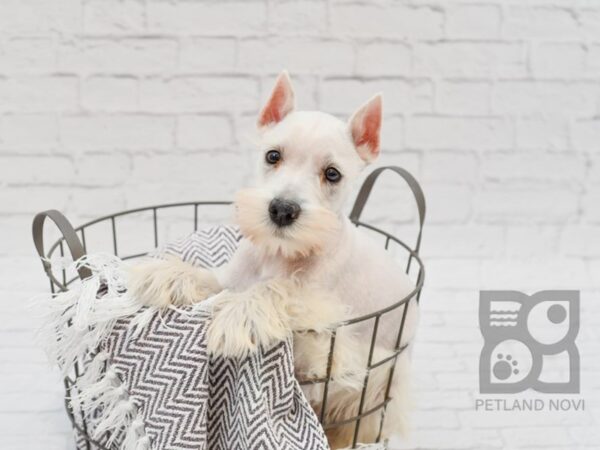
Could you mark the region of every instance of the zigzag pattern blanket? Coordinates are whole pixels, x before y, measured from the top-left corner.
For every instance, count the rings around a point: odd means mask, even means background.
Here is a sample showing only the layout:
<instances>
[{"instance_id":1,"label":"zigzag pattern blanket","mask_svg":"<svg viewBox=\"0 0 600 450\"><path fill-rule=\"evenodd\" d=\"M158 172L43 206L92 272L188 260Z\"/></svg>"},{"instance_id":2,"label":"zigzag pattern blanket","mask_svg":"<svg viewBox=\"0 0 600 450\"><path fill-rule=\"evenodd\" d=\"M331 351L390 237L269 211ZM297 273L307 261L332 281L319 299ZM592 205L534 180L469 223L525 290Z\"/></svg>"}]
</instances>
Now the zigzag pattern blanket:
<instances>
[{"instance_id":1,"label":"zigzag pattern blanket","mask_svg":"<svg viewBox=\"0 0 600 450\"><path fill-rule=\"evenodd\" d=\"M328 446L322 429L294 376L291 341L282 342L270 349L265 349L243 360L213 358L207 355L204 337L210 315L201 308L160 312L142 306L124 292L125 282L120 261L115 258L88 258L84 262L95 274L77 289L54 297L49 323L51 332L59 331L59 338L51 352L66 373L72 371L75 361L83 362L84 373L74 381L70 403L76 424L108 448L172 450L178 449L243 450L326 450ZM192 234L164 248L161 253L175 254L192 263L206 267L214 267L225 263L234 252L240 237L234 228L218 227ZM77 439L79 450L88 449L80 432ZM98 288L104 289L104 295L97 296Z\"/></svg>"}]
</instances>

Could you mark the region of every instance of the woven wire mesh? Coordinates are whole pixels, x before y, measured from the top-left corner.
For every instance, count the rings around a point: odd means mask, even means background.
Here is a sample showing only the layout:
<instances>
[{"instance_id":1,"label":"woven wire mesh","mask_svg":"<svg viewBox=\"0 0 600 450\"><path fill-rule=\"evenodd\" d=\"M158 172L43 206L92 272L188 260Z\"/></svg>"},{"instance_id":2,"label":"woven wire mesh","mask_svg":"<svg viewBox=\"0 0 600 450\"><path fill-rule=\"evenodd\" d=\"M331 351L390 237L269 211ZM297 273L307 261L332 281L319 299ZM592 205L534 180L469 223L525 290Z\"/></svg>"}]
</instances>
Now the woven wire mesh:
<instances>
[{"instance_id":1,"label":"woven wire mesh","mask_svg":"<svg viewBox=\"0 0 600 450\"><path fill-rule=\"evenodd\" d=\"M333 329L329 343L329 352L324 376L297 380L302 385L322 385L322 397L316 412L325 431L344 426L353 426L352 448L357 446L362 419L368 416L379 415L379 430L375 442L380 442L385 419L386 407L391 400L390 391L398 358L408 347L408 343L401 345L407 314L409 302L419 302L424 280L424 266L419 254L424 214L424 199L421 204L417 198L421 218L419 232L415 244L411 247L387 231L358 219L370 192L369 188L357 215L355 212L360 196L350 217L354 224L382 238L385 249L389 251L396 250L395 256L405 257L405 273L413 275L415 287L409 294L383 309L345 321ZM369 322L371 334L363 384L357 410L350 416L331 422L326 422L330 383L335 382L332 376L332 365L336 342L336 336L342 328ZM147 255L150 251L127 253L120 250L120 238L121 222L136 215L146 214L146 220L138 223L149 223L151 231L149 246L156 248L163 244L159 231L162 218L168 210L187 211L175 217L165 218L165 221L186 221L193 231L197 231L207 216L203 210L209 207L228 207L232 202L224 201L199 201L165 204L133 209L101 217L74 228L85 254L88 252L88 237L93 228L104 225L108 236L108 248L98 249L106 252L110 252L124 260L139 258ZM74 369L64 380L66 394L65 399L66 410L73 426L79 447L88 450L114 450L118 445L107 446L108 435L96 440L89 436L85 415L74 408L69 399L76 387L75 381L81 374L86 361L80 361L75 364ZM380 323L383 317L395 312L400 316L393 351L382 359L374 360L374 352ZM370 372L387 365L388 372L385 392L379 402L365 409ZM64 269L55 272L48 263L44 265L52 293L68 290L72 285L80 280L81 274L70 274ZM64 236L54 242L46 252L37 248L47 262L57 255L64 256L67 242ZM93 355L94 349L89 350Z\"/></svg>"}]
</instances>

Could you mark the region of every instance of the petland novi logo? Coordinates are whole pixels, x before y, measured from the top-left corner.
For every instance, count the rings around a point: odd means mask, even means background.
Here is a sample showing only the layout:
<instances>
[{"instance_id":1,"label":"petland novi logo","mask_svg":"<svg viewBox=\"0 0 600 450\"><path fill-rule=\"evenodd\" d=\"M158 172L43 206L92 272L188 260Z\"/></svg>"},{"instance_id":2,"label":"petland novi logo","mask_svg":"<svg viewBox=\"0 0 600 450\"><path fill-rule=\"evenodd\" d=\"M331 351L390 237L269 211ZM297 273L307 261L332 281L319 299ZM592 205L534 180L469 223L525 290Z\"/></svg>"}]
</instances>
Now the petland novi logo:
<instances>
[{"instance_id":1,"label":"petland novi logo","mask_svg":"<svg viewBox=\"0 0 600 450\"><path fill-rule=\"evenodd\" d=\"M479 325L484 342L479 359L479 390L481 394L516 394L529 390L544 394L579 394L580 385L579 364L579 351L575 343L579 328L579 291L541 291L529 296L517 291L481 291L479 298ZM533 393L535 398L515 397L485 397L475 399L475 410L480 411L585 411L584 399L563 396L547 397Z\"/></svg>"},{"instance_id":2,"label":"petland novi logo","mask_svg":"<svg viewBox=\"0 0 600 450\"><path fill-rule=\"evenodd\" d=\"M517 291L484 291L480 292L479 319L480 327L484 340L479 362L480 394L513 394L520 393L528 389L546 394L578 394L580 390L580 357L575 342L579 329L579 291L565 290L539 291L531 296ZM507 407L506 399L489 399L476 401L476 408L495 400L497 405L505 405L501 410L514 409ZM537 410L544 400L538 400L538 405L532 410Z\"/></svg>"},{"instance_id":3,"label":"petland novi logo","mask_svg":"<svg viewBox=\"0 0 600 450\"><path fill-rule=\"evenodd\" d=\"M579 352L574 342L579 330L579 291L542 291L530 296L516 291L481 291L480 296L479 321L485 343L480 356L480 393L518 393L530 388L538 392L547 393L574 394L579 392Z\"/></svg>"}]
</instances>

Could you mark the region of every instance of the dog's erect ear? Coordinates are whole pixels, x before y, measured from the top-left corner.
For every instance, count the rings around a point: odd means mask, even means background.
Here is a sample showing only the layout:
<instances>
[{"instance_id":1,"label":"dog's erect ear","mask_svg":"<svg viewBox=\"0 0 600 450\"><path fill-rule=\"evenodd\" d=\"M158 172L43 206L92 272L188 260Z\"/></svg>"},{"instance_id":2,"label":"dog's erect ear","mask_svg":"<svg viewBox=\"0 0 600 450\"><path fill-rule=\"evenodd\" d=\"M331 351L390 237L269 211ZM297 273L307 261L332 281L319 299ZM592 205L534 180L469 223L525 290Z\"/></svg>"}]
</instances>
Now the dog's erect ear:
<instances>
[{"instance_id":1,"label":"dog's erect ear","mask_svg":"<svg viewBox=\"0 0 600 450\"><path fill-rule=\"evenodd\" d=\"M373 162L379 154L380 148L380 133L382 117L382 98L381 94L377 94L358 109L352 116L349 122L350 133L358 153L362 160L368 163Z\"/></svg>"},{"instance_id":2,"label":"dog's erect ear","mask_svg":"<svg viewBox=\"0 0 600 450\"><path fill-rule=\"evenodd\" d=\"M258 119L258 124L259 128L278 123L295 108L295 102L294 93L289 75L287 71L283 71L278 77L267 104L263 108Z\"/></svg>"}]
</instances>

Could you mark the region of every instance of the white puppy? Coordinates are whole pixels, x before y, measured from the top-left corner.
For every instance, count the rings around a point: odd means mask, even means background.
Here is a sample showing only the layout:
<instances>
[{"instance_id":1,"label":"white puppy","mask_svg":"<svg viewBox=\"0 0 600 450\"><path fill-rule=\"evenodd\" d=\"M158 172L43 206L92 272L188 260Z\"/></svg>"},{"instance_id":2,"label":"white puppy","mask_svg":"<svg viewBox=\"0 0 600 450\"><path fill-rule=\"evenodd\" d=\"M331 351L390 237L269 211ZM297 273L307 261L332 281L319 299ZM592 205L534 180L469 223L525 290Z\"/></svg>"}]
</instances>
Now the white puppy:
<instances>
[{"instance_id":1,"label":"white puppy","mask_svg":"<svg viewBox=\"0 0 600 450\"><path fill-rule=\"evenodd\" d=\"M192 304L219 292L213 302L213 320L209 329L208 346L211 353L240 358L260 346L269 346L295 332L295 365L298 378L325 377L330 347L331 326L344 320L374 312L399 301L413 291L414 285L399 266L380 245L371 242L344 216L343 207L361 170L377 158L380 148L381 96L375 96L355 112L347 123L322 112L295 111L293 89L288 75L284 71L279 77L268 101L259 116L259 175L255 186L239 192L235 201L237 221L244 237L230 264L213 271L197 268L176 260L155 260L133 267L129 288L134 294L156 306ZM388 404L382 434L384 438L402 429L407 381L406 366L408 359L402 354L395 368L393 383L388 386L391 364L384 364L370 371L366 370L375 318L336 330L328 398L323 416L325 425L357 415L364 381L368 374L368 387L363 403L363 413L381 403L389 395L392 399ZM386 357L396 348L404 305L380 318L372 364ZM380 432L380 411L362 418L357 436L359 442L373 442ZM333 449L351 445L356 425L351 423L326 430ZM413 298L409 304L400 346L411 338L416 324L416 302ZM321 413L323 384L312 384L304 390L316 411Z\"/></svg>"}]
</instances>

